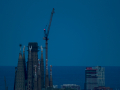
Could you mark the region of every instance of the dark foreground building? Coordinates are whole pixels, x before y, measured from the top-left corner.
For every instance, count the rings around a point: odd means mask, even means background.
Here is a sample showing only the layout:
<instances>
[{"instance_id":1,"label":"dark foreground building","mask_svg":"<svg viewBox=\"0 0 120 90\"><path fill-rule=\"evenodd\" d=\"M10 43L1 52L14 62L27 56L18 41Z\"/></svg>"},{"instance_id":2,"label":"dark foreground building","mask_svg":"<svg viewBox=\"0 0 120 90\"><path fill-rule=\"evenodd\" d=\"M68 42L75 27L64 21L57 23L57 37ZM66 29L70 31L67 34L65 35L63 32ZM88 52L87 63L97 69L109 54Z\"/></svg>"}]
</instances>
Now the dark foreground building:
<instances>
[{"instance_id":1,"label":"dark foreground building","mask_svg":"<svg viewBox=\"0 0 120 90\"><path fill-rule=\"evenodd\" d=\"M45 89L44 74L44 66L43 53L43 49L41 45L41 57L42 58L38 59L38 50L39 52L38 47L39 49L38 43L34 42L33 43L29 43L28 46L28 60L26 64L25 59L25 46L23 49L23 54L22 56L21 49L21 45L20 47L20 51L19 55L18 64L16 68L15 66L15 75L14 86L14 90L43 90L48 88L48 89L50 88L51 90L53 86L52 81L52 75L51 73L50 75L50 85L46 88ZM52 73L52 66L50 70L50 72ZM26 71L26 67L27 65L27 69Z\"/></svg>"}]
</instances>

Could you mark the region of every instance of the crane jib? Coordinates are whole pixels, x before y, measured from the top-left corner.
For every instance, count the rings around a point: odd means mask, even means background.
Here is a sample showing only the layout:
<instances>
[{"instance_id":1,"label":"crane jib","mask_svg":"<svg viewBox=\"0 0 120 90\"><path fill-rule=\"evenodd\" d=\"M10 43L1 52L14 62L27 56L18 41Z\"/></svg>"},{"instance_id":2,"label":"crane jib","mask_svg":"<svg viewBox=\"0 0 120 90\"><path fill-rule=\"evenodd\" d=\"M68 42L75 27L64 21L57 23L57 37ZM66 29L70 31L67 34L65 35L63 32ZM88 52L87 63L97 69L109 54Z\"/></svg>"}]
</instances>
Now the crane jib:
<instances>
[{"instance_id":1,"label":"crane jib","mask_svg":"<svg viewBox=\"0 0 120 90\"><path fill-rule=\"evenodd\" d=\"M49 24L48 29L47 32L48 30L47 34L48 36L50 28L53 15L54 11L54 7L51 13L50 21Z\"/></svg>"}]
</instances>

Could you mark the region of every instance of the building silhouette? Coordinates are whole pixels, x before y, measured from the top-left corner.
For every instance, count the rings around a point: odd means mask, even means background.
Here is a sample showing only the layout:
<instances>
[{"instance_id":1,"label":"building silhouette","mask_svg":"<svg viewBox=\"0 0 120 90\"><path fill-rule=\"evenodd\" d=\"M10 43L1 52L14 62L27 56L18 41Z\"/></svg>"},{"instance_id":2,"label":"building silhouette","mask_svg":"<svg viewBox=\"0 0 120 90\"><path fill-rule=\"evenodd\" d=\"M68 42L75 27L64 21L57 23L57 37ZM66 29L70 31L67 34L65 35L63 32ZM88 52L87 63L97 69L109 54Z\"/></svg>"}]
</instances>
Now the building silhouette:
<instances>
[{"instance_id":1,"label":"building silhouette","mask_svg":"<svg viewBox=\"0 0 120 90\"><path fill-rule=\"evenodd\" d=\"M64 89L68 88L76 90L80 90L80 85L72 84L64 84L60 86L62 87L60 88Z\"/></svg>"},{"instance_id":2,"label":"building silhouette","mask_svg":"<svg viewBox=\"0 0 120 90\"><path fill-rule=\"evenodd\" d=\"M84 86L85 90L92 90L96 87L100 87L98 86L104 87L105 85L105 68L101 67L102 66L98 66L96 67L87 67L85 70L85 82Z\"/></svg>"},{"instance_id":3,"label":"building silhouette","mask_svg":"<svg viewBox=\"0 0 120 90\"><path fill-rule=\"evenodd\" d=\"M97 67L93 67L93 69L98 69L96 70L97 72L97 76L98 88L100 86L104 87L102 86L105 86L105 68L100 66L95 66Z\"/></svg>"},{"instance_id":4,"label":"building silhouette","mask_svg":"<svg viewBox=\"0 0 120 90\"><path fill-rule=\"evenodd\" d=\"M44 79L45 81L44 74L44 64L43 53L43 49L41 45L41 57L42 58L38 59L38 50L39 52L38 47L39 49L38 43L34 42L32 42L28 44L28 60L26 64L25 59L25 46L23 49L23 55L22 57L21 46L20 44L20 51L19 55L18 64L16 68L15 66L15 75L14 86L14 90L43 90L49 88L47 89L51 88L51 90L53 86L52 81L52 70L50 69L51 70L50 73L51 73L50 76L50 85L46 88L45 89L45 84Z\"/></svg>"},{"instance_id":5,"label":"building silhouette","mask_svg":"<svg viewBox=\"0 0 120 90\"><path fill-rule=\"evenodd\" d=\"M25 90L25 63L24 63L24 59L23 59L24 57L22 57L22 53L21 53L21 45L20 45L20 53L19 53L18 65L17 68L14 69L17 69L15 70L15 83L14 84L15 85L14 88L15 90ZM23 53L23 54L25 54ZM23 56L24 56L24 55Z\"/></svg>"}]
</instances>

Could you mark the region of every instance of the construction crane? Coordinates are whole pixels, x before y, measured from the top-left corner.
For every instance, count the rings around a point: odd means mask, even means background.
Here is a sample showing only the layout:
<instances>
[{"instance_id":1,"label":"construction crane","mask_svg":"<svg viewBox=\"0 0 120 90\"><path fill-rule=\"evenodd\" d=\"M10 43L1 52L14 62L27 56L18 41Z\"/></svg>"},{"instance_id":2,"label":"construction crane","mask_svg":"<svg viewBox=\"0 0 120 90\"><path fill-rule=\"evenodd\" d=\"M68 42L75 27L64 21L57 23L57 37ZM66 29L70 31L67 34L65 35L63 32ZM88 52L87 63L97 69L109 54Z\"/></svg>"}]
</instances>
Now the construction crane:
<instances>
[{"instance_id":1,"label":"construction crane","mask_svg":"<svg viewBox=\"0 0 120 90\"><path fill-rule=\"evenodd\" d=\"M53 15L54 11L54 7L51 13L50 21L49 24L47 32L48 31L47 33L45 29L44 30L44 35L46 35L42 38L47 41L48 39L49 41L48 36L50 28Z\"/></svg>"},{"instance_id":2,"label":"construction crane","mask_svg":"<svg viewBox=\"0 0 120 90\"><path fill-rule=\"evenodd\" d=\"M45 83L45 87L48 87L49 85L48 70L47 66L48 56L48 39L49 41L48 36L50 28L53 15L54 11L54 7L53 10L52 10L49 24L47 32L44 28L44 37L42 38L46 41L45 45L46 43L46 48L45 46L46 52L46 61L45 59L46 63L46 75L45 80L46 78Z\"/></svg>"},{"instance_id":3,"label":"construction crane","mask_svg":"<svg viewBox=\"0 0 120 90\"><path fill-rule=\"evenodd\" d=\"M50 21L49 24L47 32L48 31L47 33L45 29L44 30L44 35L43 39L46 40L46 44L45 42L46 46L45 48L46 50L46 59L48 59L48 41L47 43L48 39L49 41L48 36L50 28L53 15L54 11L54 7L51 13Z\"/></svg>"}]
</instances>

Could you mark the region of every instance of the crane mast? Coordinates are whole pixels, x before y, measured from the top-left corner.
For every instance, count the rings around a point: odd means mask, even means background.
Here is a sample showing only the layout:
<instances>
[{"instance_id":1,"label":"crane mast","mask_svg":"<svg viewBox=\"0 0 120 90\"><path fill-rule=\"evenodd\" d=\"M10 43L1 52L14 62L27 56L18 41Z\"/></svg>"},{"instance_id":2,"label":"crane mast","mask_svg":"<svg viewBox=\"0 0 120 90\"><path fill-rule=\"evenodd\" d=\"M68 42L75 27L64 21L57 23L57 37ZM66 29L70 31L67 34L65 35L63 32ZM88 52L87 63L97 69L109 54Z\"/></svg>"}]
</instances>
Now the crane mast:
<instances>
[{"instance_id":1,"label":"crane mast","mask_svg":"<svg viewBox=\"0 0 120 90\"><path fill-rule=\"evenodd\" d=\"M45 45L46 43L46 48L45 46L46 52L46 61L45 59L46 63L46 70L45 83L45 87L46 89L49 85L48 70L48 62L47 64L48 60L48 39L49 41L48 36L50 28L53 15L54 11L54 7L51 13L50 21L49 24L47 32L48 31L47 33L45 29L44 28L44 32L45 36L42 38L46 41Z\"/></svg>"}]
</instances>

